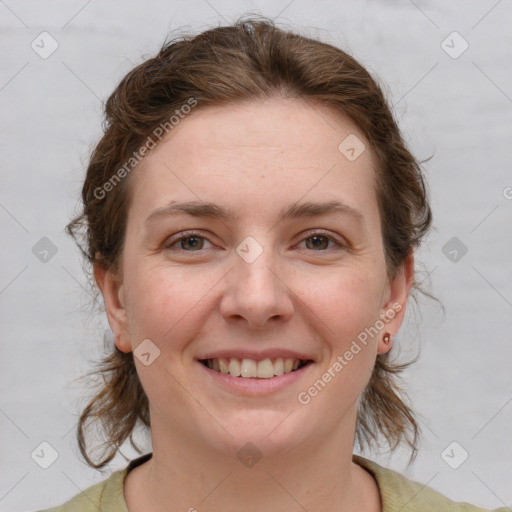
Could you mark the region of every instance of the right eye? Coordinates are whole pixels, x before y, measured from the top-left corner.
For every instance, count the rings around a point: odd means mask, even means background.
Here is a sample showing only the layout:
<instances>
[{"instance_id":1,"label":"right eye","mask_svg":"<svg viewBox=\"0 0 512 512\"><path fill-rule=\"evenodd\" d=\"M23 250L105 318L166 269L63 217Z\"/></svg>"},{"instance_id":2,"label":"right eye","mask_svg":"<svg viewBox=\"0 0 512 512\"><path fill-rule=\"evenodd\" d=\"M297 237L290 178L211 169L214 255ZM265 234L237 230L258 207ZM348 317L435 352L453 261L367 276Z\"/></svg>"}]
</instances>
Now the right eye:
<instances>
[{"instance_id":1,"label":"right eye","mask_svg":"<svg viewBox=\"0 0 512 512\"><path fill-rule=\"evenodd\" d=\"M164 248L167 250L175 250L189 252L196 252L200 251L203 247L205 241L207 241L205 237L201 236L197 233L193 232L183 234L177 238L173 237L167 242L165 244ZM179 247L175 249L173 247L179 243Z\"/></svg>"}]
</instances>

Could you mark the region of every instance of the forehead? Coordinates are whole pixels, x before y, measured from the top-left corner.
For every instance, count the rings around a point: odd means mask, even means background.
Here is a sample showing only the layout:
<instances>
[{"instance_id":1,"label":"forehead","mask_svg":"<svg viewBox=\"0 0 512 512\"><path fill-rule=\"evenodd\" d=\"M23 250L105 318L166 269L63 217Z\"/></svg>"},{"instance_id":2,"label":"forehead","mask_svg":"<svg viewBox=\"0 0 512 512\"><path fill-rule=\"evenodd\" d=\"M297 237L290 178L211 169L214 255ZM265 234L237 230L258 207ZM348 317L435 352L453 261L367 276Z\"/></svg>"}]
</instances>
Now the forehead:
<instances>
[{"instance_id":1,"label":"forehead","mask_svg":"<svg viewBox=\"0 0 512 512\"><path fill-rule=\"evenodd\" d=\"M367 142L355 124L346 116L322 104L300 100L269 99L222 106L198 107L180 121L164 139L144 159L135 171L133 178L133 206L143 212L166 205L172 199L208 200L215 201L222 197L235 208L243 209L262 204L265 195L279 210L283 203L290 204L290 199L327 200L345 198L347 203L358 203L372 209L375 204L373 158ZM346 153L347 144L360 153L355 160L352 153Z\"/></svg>"},{"instance_id":2,"label":"forehead","mask_svg":"<svg viewBox=\"0 0 512 512\"><path fill-rule=\"evenodd\" d=\"M308 161L314 159L318 161L321 153L326 157L338 155L340 143L350 134L356 135L362 143L364 137L353 121L347 116L333 108L312 100L273 98L264 100L245 101L227 105L198 107L178 122L163 142L147 158L148 163L165 146L180 146L185 150L178 157L186 156L188 162L196 162L200 165L206 154L198 152L199 148L205 150L210 146L217 151L222 150L236 152L241 156L246 153L275 156L275 152L286 152L286 158L300 160L309 153Z\"/></svg>"}]
</instances>

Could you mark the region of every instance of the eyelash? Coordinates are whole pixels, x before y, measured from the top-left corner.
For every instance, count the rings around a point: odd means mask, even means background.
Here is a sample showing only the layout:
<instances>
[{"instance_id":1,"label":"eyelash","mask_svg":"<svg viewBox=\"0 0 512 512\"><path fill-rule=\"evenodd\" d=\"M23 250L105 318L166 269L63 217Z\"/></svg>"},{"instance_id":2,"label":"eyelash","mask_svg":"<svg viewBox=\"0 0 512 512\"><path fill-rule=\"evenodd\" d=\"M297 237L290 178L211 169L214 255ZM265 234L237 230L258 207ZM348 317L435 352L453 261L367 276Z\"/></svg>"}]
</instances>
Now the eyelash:
<instances>
[{"instance_id":1,"label":"eyelash","mask_svg":"<svg viewBox=\"0 0 512 512\"><path fill-rule=\"evenodd\" d=\"M195 237L209 241L206 237L197 232L191 231L189 232L184 232L180 237L175 239L171 238L167 244L166 242L163 248L167 250L172 250L172 246L173 246L182 240ZM301 240L301 242L306 240L315 236L321 236L327 239L337 245L341 249L348 249L348 245L340 241L332 236L325 233L321 231L313 231L315 232L308 233L308 235ZM189 251L179 248L178 250L182 252L193 253L198 253L202 252L202 249L195 251ZM314 251L316 250L310 250L310 252L316 252L321 253L330 252L329 249Z\"/></svg>"}]
</instances>

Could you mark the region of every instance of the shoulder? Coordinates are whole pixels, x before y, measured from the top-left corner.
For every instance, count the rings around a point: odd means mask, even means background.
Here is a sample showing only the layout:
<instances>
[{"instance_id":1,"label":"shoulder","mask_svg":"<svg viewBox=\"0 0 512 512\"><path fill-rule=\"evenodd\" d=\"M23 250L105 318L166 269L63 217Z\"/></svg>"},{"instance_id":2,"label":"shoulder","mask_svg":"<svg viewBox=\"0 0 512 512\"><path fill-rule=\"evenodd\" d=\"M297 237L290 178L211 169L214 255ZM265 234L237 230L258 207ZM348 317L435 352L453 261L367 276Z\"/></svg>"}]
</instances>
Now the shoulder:
<instances>
[{"instance_id":1,"label":"shoulder","mask_svg":"<svg viewBox=\"0 0 512 512\"><path fill-rule=\"evenodd\" d=\"M370 460L354 454L353 462L361 466L371 473L377 482L381 496L383 508L383 512L437 512L441 510L445 512L492 512L487 509L480 508L465 502L455 502L426 485L409 479L398 472L384 467ZM502 512L509 511L509 508L504 507L494 510L494 512Z\"/></svg>"},{"instance_id":2,"label":"shoulder","mask_svg":"<svg viewBox=\"0 0 512 512\"><path fill-rule=\"evenodd\" d=\"M100 511L107 512L129 512L127 508L124 496L123 484L126 476L131 470L149 460L152 456L152 452L141 456L131 461L125 469L114 472L109 478L90 487L63 504L54 508L38 511L39 512L96 512Z\"/></svg>"},{"instance_id":3,"label":"shoulder","mask_svg":"<svg viewBox=\"0 0 512 512\"><path fill-rule=\"evenodd\" d=\"M114 472L109 478L90 487L81 492L63 504L53 508L40 511L38 512L97 512L100 510L107 512L128 512L124 498L123 489L123 481L128 469Z\"/></svg>"}]
</instances>

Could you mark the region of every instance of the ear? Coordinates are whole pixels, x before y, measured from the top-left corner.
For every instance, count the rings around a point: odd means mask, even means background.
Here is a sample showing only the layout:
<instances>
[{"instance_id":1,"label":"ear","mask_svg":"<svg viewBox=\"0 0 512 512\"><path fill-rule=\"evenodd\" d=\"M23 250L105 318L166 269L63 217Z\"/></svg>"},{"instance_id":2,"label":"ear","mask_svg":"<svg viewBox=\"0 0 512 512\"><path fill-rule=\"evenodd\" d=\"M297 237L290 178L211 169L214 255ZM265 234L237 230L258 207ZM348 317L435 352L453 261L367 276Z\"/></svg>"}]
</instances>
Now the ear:
<instances>
[{"instance_id":1,"label":"ear","mask_svg":"<svg viewBox=\"0 0 512 512\"><path fill-rule=\"evenodd\" d=\"M386 345L383 341L384 332L390 333L392 339L400 328L404 319L407 301L414 277L414 255L412 249L398 270L394 278L390 279L386 287L385 298L384 304L381 311L381 318L385 324L380 334L380 338L378 342L378 354L388 353L393 344Z\"/></svg>"},{"instance_id":2,"label":"ear","mask_svg":"<svg viewBox=\"0 0 512 512\"><path fill-rule=\"evenodd\" d=\"M114 334L114 341L117 348L123 352L127 353L131 351L131 341L127 321L126 304L122 279L123 278L109 270L99 263L94 263L94 276L97 284L100 289L103 296L108 320L110 327Z\"/></svg>"}]
</instances>

